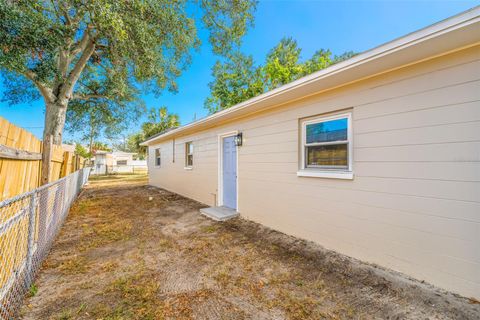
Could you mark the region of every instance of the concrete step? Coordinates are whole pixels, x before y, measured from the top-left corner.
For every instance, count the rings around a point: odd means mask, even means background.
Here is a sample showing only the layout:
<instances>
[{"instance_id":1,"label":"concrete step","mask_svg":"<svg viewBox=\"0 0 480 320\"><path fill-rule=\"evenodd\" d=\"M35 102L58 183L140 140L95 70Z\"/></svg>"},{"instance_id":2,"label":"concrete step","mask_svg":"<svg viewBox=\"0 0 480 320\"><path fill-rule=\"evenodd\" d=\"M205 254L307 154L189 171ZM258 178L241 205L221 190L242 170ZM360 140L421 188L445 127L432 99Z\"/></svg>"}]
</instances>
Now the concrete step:
<instances>
[{"instance_id":1,"label":"concrete step","mask_svg":"<svg viewBox=\"0 0 480 320\"><path fill-rule=\"evenodd\" d=\"M214 220L219 221L225 221L233 218L238 216L239 214L236 210L222 206L218 207L214 207L204 208L200 209L200 213Z\"/></svg>"}]
</instances>

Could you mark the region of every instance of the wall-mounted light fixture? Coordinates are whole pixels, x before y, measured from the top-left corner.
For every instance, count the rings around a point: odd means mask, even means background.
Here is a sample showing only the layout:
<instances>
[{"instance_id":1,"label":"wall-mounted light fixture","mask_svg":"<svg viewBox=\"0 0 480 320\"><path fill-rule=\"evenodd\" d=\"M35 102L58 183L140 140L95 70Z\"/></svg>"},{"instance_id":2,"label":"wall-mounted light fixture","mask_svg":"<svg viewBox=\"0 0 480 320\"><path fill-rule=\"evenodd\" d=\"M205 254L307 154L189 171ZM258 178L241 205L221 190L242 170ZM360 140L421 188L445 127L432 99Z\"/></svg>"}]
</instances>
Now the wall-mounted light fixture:
<instances>
[{"instance_id":1,"label":"wall-mounted light fixture","mask_svg":"<svg viewBox=\"0 0 480 320\"><path fill-rule=\"evenodd\" d=\"M235 136L234 141L236 146L242 146L243 140L242 133L239 133Z\"/></svg>"}]
</instances>

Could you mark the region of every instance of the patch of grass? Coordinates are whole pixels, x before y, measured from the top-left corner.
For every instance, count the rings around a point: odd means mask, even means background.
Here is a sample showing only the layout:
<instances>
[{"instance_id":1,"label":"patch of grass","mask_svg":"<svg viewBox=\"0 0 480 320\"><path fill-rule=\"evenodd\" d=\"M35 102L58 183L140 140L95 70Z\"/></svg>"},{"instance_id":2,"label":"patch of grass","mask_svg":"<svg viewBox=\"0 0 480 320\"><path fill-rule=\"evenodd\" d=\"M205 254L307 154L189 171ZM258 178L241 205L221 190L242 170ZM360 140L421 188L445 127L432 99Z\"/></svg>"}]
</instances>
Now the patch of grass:
<instances>
[{"instance_id":1,"label":"patch of grass","mask_svg":"<svg viewBox=\"0 0 480 320\"><path fill-rule=\"evenodd\" d=\"M212 297L215 294L210 290L206 289L202 289L197 291L185 293L178 294L169 298L165 303L164 301L162 315L170 319L194 319L193 315L192 304L204 301Z\"/></svg>"},{"instance_id":2,"label":"patch of grass","mask_svg":"<svg viewBox=\"0 0 480 320\"><path fill-rule=\"evenodd\" d=\"M30 287L28 292L28 296L30 297L34 297L38 292L38 288L34 282Z\"/></svg>"},{"instance_id":3,"label":"patch of grass","mask_svg":"<svg viewBox=\"0 0 480 320\"><path fill-rule=\"evenodd\" d=\"M62 311L58 317L56 318L59 320L68 320L73 319L73 316L71 310L67 309L69 310L62 310Z\"/></svg>"},{"instance_id":4,"label":"patch of grass","mask_svg":"<svg viewBox=\"0 0 480 320\"><path fill-rule=\"evenodd\" d=\"M89 249L96 248L116 241L125 240L129 240L131 235L132 223L127 220L122 219L114 222L107 222L90 225L86 224L82 225L84 232L82 236L82 240L79 246L79 251L85 251Z\"/></svg>"},{"instance_id":5,"label":"patch of grass","mask_svg":"<svg viewBox=\"0 0 480 320\"><path fill-rule=\"evenodd\" d=\"M84 257L80 256L75 256L74 258L63 261L58 267L58 268L63 274L68 275L85 273L88 271L89 267L87 261Z\"/></svg>"},{"instance_id":6,"label":"patch of grass","mask_svg":"<svg viewBox=\"0 0 480 320\"><path fill-rule=\"evenodd\" d=\"M158 240L158 246L162 249L168 249L173 248L174 244L171 240L164 238Z\"/></svg>"},{"instance_id":7,"label":"patch of grass","mask_svg":"<svg viewBox=\"0 0 480 320\"><path fill-rule=\"evenodd\" d=\"M130 230L132 229L132 225L130 221L126 220L119 220L113 223L111 222L103 223L98 225L94 225L93 230L94 236L113 242L113 241L124 240L129 240Z\"/></svg>"},{"instance_id":8,"label":"patch of grass","mask_svg":"<svg viewBox=\"0 0 480 320\"><path fill-rule=\"evenodd\" d=\"M107 262L103 264L102 263L101 270L104 272L111 272L118 268L119 264L117 262L109 261L111 262Z\"/></svg>"},{"instance_id":9,"label":"patch of grass","mask_svg":"<svg viewBox=\"0 0 480 320\"><path fill-rule=\"evenodd\" d=\"M86 310L87 305L84 303L82 303L79 307L75 308L73 308L63 309L60 314L55 318L58 320L67 320L79 318L77 316L79 315Z\"/></svg>"},{"instance_id":10,"label":"patch of grass","mask_svg":"<svg viewBox=\"0 0 480 320\"><path fill-rule=\"evenodd\" d=\"M289 319L296 320L301 320L309 318L315 318L313 319L321 318L325 316L324 314L315 314L318 312L317 308L320 303L319 301L307 296L297 296L290 291L286 289L278 289L277 292L277 299L272 301L274 306L283 310L287 314Z\"/></svg>"},{"instance_id":11,"label":"patch of grass","mask_svg":"<svg viewBox=\"0 0 480 320\"><path fill-rule=\"evenodd\" d=\"M159 302L157 293L159 288L158 281L155 280L155 276L153 272L146 272L139 266L137 273L130 275L118 278L111 282L107 287L105 294L111 295L117 297L118 303L107 307L98 307L92 312L103 319L161 319L161 305Z\"/></svg>"},{"instance_id":12,"label":"patch of grass","mask_svg":"<svg viewBox=\"0 0 480 320\"><path fill-rule=\"evenodd\" d=\"M212 233L216 232L219 228L219 226L214 224L214 225L203 226L201 229L201 232L206 233Z\"/></svg>"},{"instance_id":13,"label":"patch of grass","mask_svg":"<svg viewBox=\"0 0 480 320\"><path fill-rule=\"evenodd\" d=\"M232 277L230 273L226 270L220 270L222 271L218 271L213 277L222 287L226 287L232 281Z\"/></svg>"},{"instance_id":14,"label":"patch of grass","mask_svg":"<svg viewBox=\"0 0 480 320\"><path fill-rule=\"evenodd\" d=\"M76 214L80 215L84 215L87 211L88 206L88 202L89 201L85 200L79 203L77 207Z\"/></svg>"}]
</instances>

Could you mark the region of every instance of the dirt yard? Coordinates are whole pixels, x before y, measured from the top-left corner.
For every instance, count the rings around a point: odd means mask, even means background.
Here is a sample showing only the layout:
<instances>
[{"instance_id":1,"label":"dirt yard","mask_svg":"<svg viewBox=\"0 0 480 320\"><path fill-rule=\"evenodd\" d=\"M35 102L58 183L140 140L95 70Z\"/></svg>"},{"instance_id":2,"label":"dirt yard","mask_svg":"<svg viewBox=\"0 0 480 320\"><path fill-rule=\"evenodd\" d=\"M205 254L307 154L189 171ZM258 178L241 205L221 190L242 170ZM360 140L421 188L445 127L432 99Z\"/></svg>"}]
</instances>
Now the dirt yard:
<instances>
[{"instance_id":1,"label":"dirt yard","mask_svg":"<svg viewBox=\"0 0 480 320\"><path fill-rule=\"evenodd\" d=\"M480 319L480 307L476 302L446 294L420 283L416 283L380 269L372 267L327 251L318 246L270 230L240 218L222 223L214 222L198 214L202 204L161 189L146 186L146 176L112 176L93 180L75 204L41 271L22 312L22 319L465 319Z\"/></svg>"}]
</instances>

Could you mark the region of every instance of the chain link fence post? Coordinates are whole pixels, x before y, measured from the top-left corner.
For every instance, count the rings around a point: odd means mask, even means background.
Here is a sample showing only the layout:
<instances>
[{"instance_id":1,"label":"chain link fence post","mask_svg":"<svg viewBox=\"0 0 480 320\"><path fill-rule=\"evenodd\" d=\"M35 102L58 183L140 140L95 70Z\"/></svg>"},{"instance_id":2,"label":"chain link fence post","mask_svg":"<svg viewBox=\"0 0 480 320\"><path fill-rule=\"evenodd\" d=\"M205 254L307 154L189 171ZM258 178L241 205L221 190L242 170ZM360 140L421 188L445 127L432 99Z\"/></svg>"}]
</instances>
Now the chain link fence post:
<instances>
[{"instance_id":1,"label":"chain link fence post","mask_svg":"<svg viewBox=\"0 0 480 320\"><path fill-rule=\"evenodd\" d=\"M27 251L26 269L27 269L26 281L25 285L29 287L33 280L33 258L35 247L34 249L35 243L35 236L36 214L36 194L32 193L30 197L30 202L28 218L29 220L28 230Z\"/></svg>"}]
</instances>

